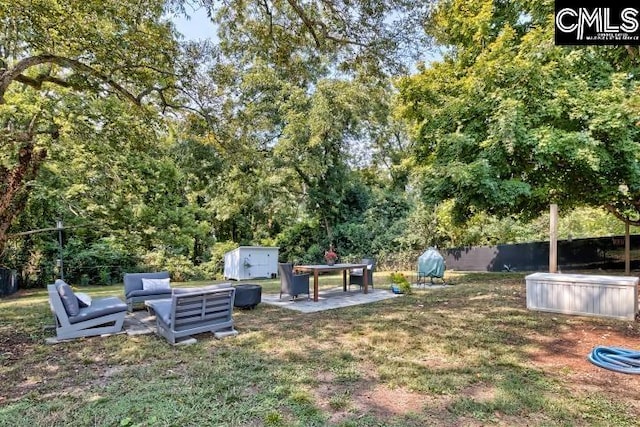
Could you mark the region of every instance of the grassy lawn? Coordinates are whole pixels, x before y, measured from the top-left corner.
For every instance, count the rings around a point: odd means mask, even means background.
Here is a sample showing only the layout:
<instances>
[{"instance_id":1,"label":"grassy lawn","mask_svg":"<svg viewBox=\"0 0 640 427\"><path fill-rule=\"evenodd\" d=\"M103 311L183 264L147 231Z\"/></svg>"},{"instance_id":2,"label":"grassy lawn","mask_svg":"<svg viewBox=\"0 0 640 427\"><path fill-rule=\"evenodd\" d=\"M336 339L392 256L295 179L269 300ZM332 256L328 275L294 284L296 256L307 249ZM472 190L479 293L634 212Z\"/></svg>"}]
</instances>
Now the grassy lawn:
<instances>
[{"instance_id":1,"label":"grassy lawn","mask_svg":"<svg viewBox=\"0 0 640 427\"><path fill-rule=\"evenodd\" d=\"M254 311L234 311L238 337L221 340L202 334L195 345L173 347L156 335L96 337L48 346L43 341L55 332L43 330L43 325L52 323L45 290L22 291L16 296L0 300L0 425L25 426L425 426L537 425L544 426L637 426L640 419L640 378L600 369L585 360L594 345L619 345L640 350L640 324L614 320L540 313L526 311L523 273L447 275L455 285L445 289L427 289L381 302L311 314L304 314L261 304ZM122 287L81 288L93 296L122 295ZM263 292L278 292L278 281L261 281ZM339 286L339 276L321 278L322 286ZM385 273L375 276L376 284L388 283Z\"/></svg>"}]
</instances>

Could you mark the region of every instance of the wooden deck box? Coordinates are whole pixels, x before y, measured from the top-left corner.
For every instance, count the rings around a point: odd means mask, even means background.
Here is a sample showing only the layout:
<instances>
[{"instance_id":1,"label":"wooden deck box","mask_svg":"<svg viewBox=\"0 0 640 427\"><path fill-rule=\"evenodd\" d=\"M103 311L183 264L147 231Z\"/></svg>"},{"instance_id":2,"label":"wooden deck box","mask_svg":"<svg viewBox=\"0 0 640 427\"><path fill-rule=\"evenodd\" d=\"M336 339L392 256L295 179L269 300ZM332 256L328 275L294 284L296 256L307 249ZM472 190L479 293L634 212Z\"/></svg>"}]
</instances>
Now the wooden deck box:
<instances>
[{"instance_id":1,"label":"wooden deck box","mask_svg":"<svg viewBox=\"0 0 640 427\"><path fill-rule=\"evenodd\" d=\"M549 273L536 273L526 276L526 301L528 309L533 310L579 315L610 317L621 319L634 320L638 309L638 277L573 274Z\"/></svg>"}]
</instances>

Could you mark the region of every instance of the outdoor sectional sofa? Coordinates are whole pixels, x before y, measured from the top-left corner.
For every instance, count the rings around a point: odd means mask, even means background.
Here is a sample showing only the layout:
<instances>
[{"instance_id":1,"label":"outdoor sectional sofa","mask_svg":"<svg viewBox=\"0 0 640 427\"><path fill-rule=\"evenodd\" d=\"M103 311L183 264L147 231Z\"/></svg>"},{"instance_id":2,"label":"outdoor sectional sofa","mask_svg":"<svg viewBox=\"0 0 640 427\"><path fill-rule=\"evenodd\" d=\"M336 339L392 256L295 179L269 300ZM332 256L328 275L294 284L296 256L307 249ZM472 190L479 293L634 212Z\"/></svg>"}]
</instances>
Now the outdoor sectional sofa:
<instances>
[{"instance_id":1,"label":"outdoor sectional sofa","mask_svg":"<svg viewBox=\"0 0 640 427\"><path fill-rule=\"evenodd\" d=\"M153 300L146 303L155 314L156 320L157 333L166 338L169 343L174 344L181 338L204 332L220 333L222 335L234 335L238 333L233 329L234 322L232 316L236 289L229 284L221 284L195 288L174 288L169 299Z\"/></svg>"},{"instance_id":2,"label":"outdoor sectional sofa","mask_svg":"<svg viewBox=\"0 0 640 427\"><path fill-rule=\"evenodd\" d=\"M161 271L163 272L139 273L126 273L123 278L124 284L124 290L128 311L133 312L134 304L139 303L144 303L145 301L159 299L171 299L172 291L170 287L163 289L144 289L143 283L143 279L169 279L170 275L168 271Z\"/></svg>"}]
</instances>

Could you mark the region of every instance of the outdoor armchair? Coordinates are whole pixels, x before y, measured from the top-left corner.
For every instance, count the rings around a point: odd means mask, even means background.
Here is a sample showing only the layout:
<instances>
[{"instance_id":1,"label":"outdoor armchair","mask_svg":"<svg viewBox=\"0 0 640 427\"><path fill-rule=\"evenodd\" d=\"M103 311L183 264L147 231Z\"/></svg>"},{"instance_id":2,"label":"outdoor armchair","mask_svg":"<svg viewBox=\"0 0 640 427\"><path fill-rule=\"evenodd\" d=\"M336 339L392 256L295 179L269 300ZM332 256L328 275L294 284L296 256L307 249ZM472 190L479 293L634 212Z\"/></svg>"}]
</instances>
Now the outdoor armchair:
<instances>
[{"instance_id":1,"label":"outdoor armchair","mask_svg":"<svg viewBox=\"0 0 640 427\"><path fill-rule=\"evenodd\" d=\"M156 315L156 328L157 333L167 339L169 343L176 344L177 340L183 337L205 332L235 334L233 327L234 323L232 316L236 289L229 284L221 284L195 288L174 288L169 299L153 300L146 303Z\"/></svg>"},{"instance_id":2,"label":"outdoor armchair","mask_svg":"<svg viewBox=\"0 0 640 427\"><path fill-rule=\"evenodd\" d=\"M278 270L281 283L280 298L282 298L282 293L287 294L295 299L300 294L307 294L308 298L310 297L309 274L293 274L293 263L278 263Z\"/></svg>"},{"instance_id":3,"label":"outdoor armchair","mask_svg":"<svg viewBox=\"0 0 640 427\"><path fill-rule=\"evenodd\" d=\"M126 304L116 297L108 297L92 300L88 305L80 301L69 285L61 280L56 280L56 283L47 286L51 311L54 316L57 337L59 340L121 332L127 309Z\"/></svg>"},{"instance_id":4,"label":"outdoor armchair","mask_svg":"<svg viewBox=\"0 0 640 427\"><path fill-rule=\"evenodd\" d=\"M364 284L363 269L352 269L349 273L349 289L352 284L362 287ZM375 260L371 258L363 258L360 264L367 264L366 272L368 281L368 286L373 289L374 285L373 279L373 275L375 268Z\"/></svg>"}]
</instances>

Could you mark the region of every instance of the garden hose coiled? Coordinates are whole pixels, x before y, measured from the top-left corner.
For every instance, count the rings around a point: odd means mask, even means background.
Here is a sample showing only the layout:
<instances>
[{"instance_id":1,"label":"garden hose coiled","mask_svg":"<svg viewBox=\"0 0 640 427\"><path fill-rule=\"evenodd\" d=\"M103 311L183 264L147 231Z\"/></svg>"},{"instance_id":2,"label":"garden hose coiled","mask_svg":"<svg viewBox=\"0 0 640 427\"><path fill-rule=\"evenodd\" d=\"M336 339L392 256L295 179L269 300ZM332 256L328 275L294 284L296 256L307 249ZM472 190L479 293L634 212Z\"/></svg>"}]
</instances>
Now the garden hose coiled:
<instances>
[{"instance_id":1,"label":"garden hose coiled","mask_svg":"<svg viewBox=\"0 0 640 427\"><path fill-rule=\"evenodd\" d=\"M614 347L596 346L591 352L588 357L589 361L598 366L603 368L622 373L631 374L640 374L640 351L637 351L619 347Z\"/></svg>"}]
</instances>

